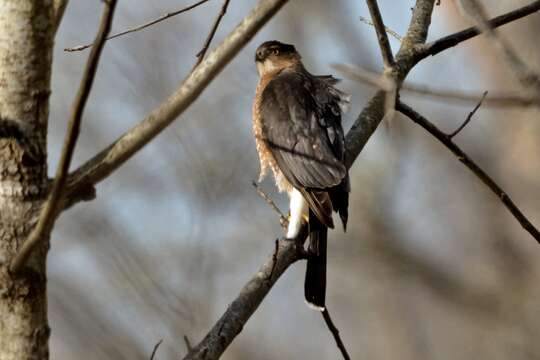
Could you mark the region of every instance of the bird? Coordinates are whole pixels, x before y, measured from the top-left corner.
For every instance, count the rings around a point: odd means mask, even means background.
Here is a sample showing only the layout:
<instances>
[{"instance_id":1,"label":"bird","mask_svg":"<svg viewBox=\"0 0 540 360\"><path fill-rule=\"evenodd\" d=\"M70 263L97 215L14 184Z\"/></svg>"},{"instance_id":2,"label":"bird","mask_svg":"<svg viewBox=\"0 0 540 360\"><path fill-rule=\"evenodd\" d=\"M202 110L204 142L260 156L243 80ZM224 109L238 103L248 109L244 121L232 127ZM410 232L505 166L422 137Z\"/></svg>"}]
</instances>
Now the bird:
<instances>
[{"instance_id":1,"label":"bird","mask_svg":"<svg viewBox=\"0 0 540 360\"><path fill-rule=\"evenodd\" d=\"M304 286L305 300L310 307L324 312L326 293L327 242L328 228L334 228L332 213L338 212L345 232L347 227L350 186L348 170L345 164L345 140L341 117L349 105L350 97L335 87L339 80L330 75L314 75L307 71L301 60L301 56L293 45L273 40L262 43L255 52L255 61L259 77L252 109L253 132L260 163L259 183L271 169L278 191L287 193L289 198L289 221L286 233L286 239L295 239L306 222L308 227L307 263Z\"/></svg>"}]
</instances>

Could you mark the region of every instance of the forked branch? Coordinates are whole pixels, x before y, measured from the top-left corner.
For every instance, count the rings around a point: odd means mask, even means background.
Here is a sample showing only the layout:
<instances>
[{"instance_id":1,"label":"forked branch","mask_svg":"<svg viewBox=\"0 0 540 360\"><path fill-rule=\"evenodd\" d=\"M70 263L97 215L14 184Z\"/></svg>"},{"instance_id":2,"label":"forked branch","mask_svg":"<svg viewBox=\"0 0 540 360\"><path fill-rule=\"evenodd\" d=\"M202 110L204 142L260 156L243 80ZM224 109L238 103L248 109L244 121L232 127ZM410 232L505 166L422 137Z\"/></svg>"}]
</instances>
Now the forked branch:
<instances>
[{"instance_id":1,"label":"forked branch","mask_svg":"<svg viewBox=\"0 0 540 360\"><path fill-rule=\"evenodd\" d=\"M440 130L433 124L424 117L407 105L399 101L395 108L426 130L445 146L467 167L494 193L521 225L536 241L540 243L540 234L538 230L515 204L508 194L483 170L460 148L452 141L451 137Z\"/></svg>"}]
</instances>

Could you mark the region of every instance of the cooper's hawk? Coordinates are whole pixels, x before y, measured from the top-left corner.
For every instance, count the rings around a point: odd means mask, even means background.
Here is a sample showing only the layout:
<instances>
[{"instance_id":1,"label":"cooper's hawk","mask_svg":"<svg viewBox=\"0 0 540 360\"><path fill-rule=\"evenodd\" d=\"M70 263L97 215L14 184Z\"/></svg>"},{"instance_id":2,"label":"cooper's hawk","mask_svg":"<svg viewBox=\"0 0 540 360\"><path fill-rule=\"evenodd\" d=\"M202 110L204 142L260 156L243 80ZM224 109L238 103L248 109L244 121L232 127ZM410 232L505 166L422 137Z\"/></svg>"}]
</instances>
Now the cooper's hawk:
<instances>
[{"instance_id":1,"label":"cooper's hawk","mask_svg":"<svg viewBox=\"0 0 540 360\"><path fill-rule=\"evenodd\" d=\"M271 168L279 191L287 191L290 198L290 217L286 238L294 238L298 235L304 221L309 221L309 241L307 267L305 281L305 296L307 303L319 310L323 310L325 306L327 233L328 228L333 228L332 211L339 212L345 230L347 221L349 186L348 171L344 163L344 135L341 123L342 107L348 103L348 97L333 86L339 81L331 76L316 76L309 73L302 64L300 56L293 45L284 44L277 41L268 41L259 46L256 52L255 59L260 78L253 107L253 130L260 159L261 171L260 180Z\"/></svg>"}]
</instances>

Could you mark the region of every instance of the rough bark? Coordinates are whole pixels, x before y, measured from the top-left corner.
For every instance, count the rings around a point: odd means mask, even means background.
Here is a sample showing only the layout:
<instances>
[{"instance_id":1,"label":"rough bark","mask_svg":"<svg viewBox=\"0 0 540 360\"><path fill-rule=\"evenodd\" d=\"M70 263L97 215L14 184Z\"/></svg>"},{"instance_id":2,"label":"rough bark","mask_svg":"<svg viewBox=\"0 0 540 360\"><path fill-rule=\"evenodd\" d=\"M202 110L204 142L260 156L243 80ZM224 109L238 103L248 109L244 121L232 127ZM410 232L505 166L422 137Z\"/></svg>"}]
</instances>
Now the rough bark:
<instances>
[{"instance_id":1,"label":"rough bark","mask_svg":"<svg viewBox=\"0 0 540 360\"><path fill-rule=\"evenodd\" d=\"M53 39L55 25L53 3L46 0L3 0L0 5L0 360L48 359L49 330L47 319L46 286L45 264L48 247L48 239L40 244L26 267L17 278L11 276L8 271L9 263L31 230L47 188L46 139Z\"/></svg>"}]
</instances>

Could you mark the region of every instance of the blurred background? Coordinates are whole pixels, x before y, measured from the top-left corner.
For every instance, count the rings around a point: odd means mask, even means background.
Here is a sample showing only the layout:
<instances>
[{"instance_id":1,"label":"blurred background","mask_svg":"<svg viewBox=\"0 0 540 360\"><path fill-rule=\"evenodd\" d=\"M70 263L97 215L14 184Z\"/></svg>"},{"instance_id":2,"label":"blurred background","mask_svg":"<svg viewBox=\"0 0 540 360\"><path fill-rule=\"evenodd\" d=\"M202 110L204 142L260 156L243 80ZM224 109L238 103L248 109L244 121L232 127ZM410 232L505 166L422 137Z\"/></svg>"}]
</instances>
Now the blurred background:
<instances>
[{"instance_id":1,"label":"blurred background","mask_svg":"<svg viewBox=\"0 0 540 360\"><path fill-rule=\"evenodd\" d=\"M186 353L184 334L195 344L199 342L274 247L274 239L282 235L277 216L253 189L250 182L258 177L258 161L251 129L251 104L258 79L253 61L254 50L263 41L275 39L295 44L311 73L333 74L332 63L352 64L373 71L380 71L382 62L373 28L358 19L370 16L364 1L291 0L171 127L97 188L97 200L75 206L58 220L48 261L52 359L147 359L157 341L163 338L156 359L179 359ZM404 117L397 116L390 127L380 126L351 169L352 188L349 232L332 231L329 244L328 307L353 359L540 359L540 247L481 182L436 140ZM108 42L87 109L73 167L82 163L134 125L173 91L190 70L223 1L216 0L142 31ZM482 107L455 141L507 191L536 226L540 226L540 126L538 108ZM340 359L340 354L320 314L307 308L303 298L304 262L298 262L286 272L222 358L227 359ZM478 94L519 93L521 89L496 52L481 36L420 63L407 79L434 89L450 89ZM70 107L88 52L66 53L63 48L91 42L96 31L101 9L101 1L71 0L56 40L50 125L49 159L51 175L56 167ZM112 32L132 27L191 4L188 0L120 0ZM456 129L476 104L441 100L403 93L402 99L447 132ZM539 14L504 27L500 31L534 70L540 71ZM447 0L435 7L429 40L469 27L453 1ZM403 35L410 19L413 0L379 0L386 25ZM343 119L347 129L376 89L344 78L340 88L352 94L352 109ZM256 2L232 0L211 47L215 47ZM519 0L485 0L492 16L529 3ZM272 180L267 178L261 185L286 212L286 196L275 192ZM400 42L390 37L395 52Z\"/></svg>"}]
</instances>

